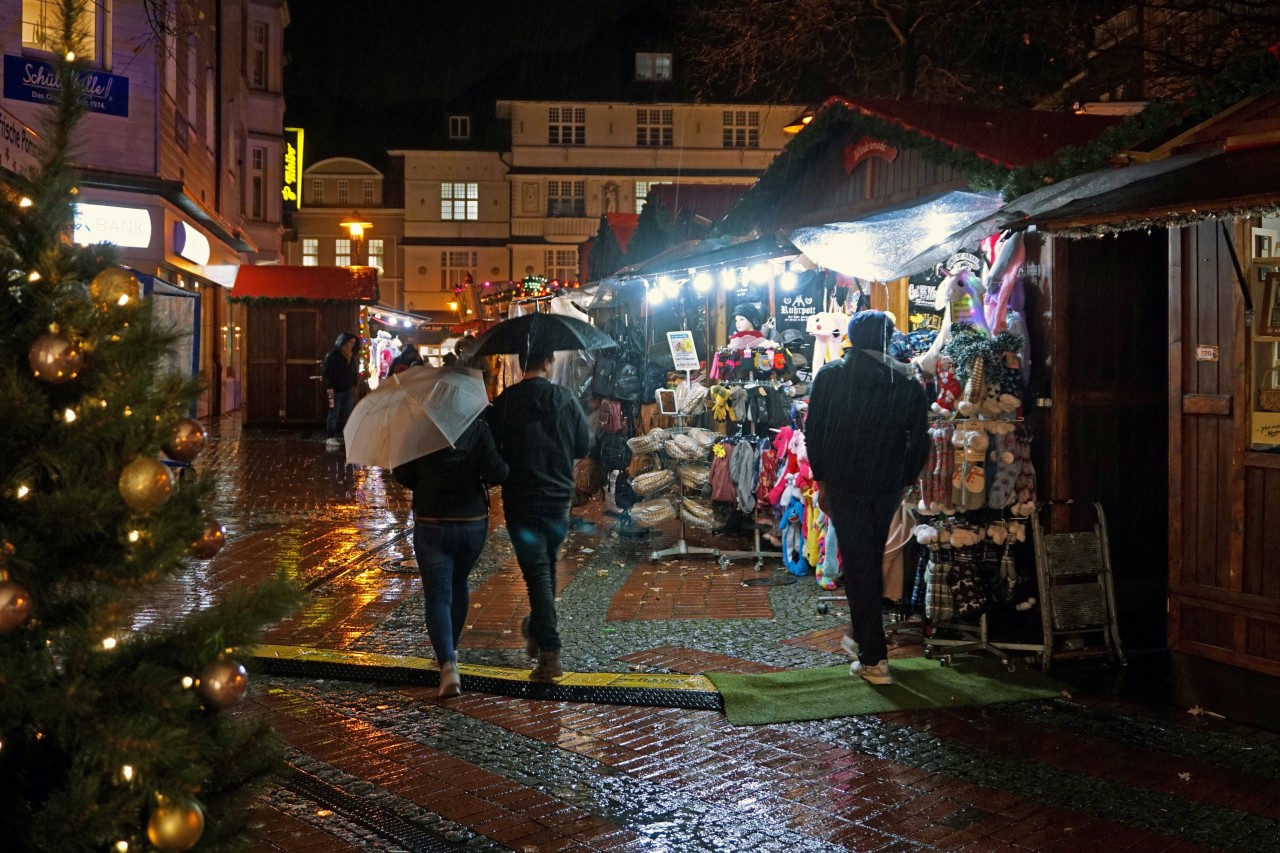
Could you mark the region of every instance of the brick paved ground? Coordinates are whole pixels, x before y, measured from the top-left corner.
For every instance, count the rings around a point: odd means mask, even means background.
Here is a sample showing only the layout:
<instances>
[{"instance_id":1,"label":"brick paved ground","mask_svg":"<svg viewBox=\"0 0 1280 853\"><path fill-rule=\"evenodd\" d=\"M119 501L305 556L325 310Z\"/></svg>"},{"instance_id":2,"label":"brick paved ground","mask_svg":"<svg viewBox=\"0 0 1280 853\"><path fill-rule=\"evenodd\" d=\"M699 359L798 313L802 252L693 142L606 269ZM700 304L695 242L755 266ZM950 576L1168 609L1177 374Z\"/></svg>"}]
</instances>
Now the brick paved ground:
<instances>
[{"instance_id":1,"label":"brick paved ground","mask_svg":"<svg viewBox=\"0 0 1280 853\"><path fill-rule=\"evenodd\" d=\"M289 748L290 774L256 806L262 829L255 851L404 850L444 849L542 851L830 850L1109 851L1280 850L1280 735L1159 706L1151 695L1073 688L1070 698L758 727L734 727L719 712L544 701L474 692L440 702L430 688L259 676L240 713L269 716ZM167 587L139 613L138 626L203 605L226 589L282 571L308 592L303 608L269 632L267 642L429 657L406 523L407 496L379 470L352 470L314 434L244 431L229 419L217 425L205 463L220 475L216 510L231 534L222 554ZM770 577L743 560L723 569L708 558L648 559L669 540L620 538L589 508L585 519L596 526L571 533L559 582L566 665L575 671L756 672L837 663L844 610L818 615L816 585L744 585L742 581ZM472 613L459 651L462 662L526 667L518 627L528 600L495 506L490 544L473 577ZM893 655L918 654L921 646L906 639ZM1097 669L1076 674L1096 682Z\"/></svg>"}]
</instances>

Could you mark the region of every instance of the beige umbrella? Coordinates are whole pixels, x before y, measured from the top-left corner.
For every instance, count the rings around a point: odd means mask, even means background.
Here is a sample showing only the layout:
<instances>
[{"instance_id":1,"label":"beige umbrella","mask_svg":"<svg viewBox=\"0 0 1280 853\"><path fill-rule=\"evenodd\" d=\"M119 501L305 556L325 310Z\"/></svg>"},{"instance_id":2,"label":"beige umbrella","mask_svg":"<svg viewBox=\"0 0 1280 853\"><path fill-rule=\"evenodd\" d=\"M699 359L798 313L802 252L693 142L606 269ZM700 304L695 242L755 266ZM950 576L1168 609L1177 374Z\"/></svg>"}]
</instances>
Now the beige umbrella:
<instances>
[{"instance_id":1,"label":"beige umbrella","mask_svg":"<svg viewBox=\"0 0 1280 853\"><path fill-rule=\"evenodd\" d=\"M418 366L391 376L356 405L343 431L348 463L392 468L437 450L452 446L489 404L486 391L480 371L460 368L432 368Z\"/></svg>"}]
</instances>

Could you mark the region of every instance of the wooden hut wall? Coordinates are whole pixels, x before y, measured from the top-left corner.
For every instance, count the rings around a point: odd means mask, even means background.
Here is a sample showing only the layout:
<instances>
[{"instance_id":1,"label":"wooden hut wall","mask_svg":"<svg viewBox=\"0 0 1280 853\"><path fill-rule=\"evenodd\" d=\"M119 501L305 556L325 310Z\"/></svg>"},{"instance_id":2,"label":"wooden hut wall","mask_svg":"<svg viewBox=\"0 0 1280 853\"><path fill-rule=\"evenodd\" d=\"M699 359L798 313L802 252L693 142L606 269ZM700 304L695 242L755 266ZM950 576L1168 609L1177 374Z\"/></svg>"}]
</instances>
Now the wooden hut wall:
<instances>
[{"instance_id":1,"label":"wooden hut wall","mask_svg":"<svg viewBox=\"0 0 1280 853\"><path fill-rule=\"evenodd\" d=\"M245 384L246 423L264 425L305 425L322 423L326 414L321 381L310 377L319 376L324 357L341 331L357 331L359 311L357 303L267 303L250 303L247 312L247 358Z\"/></svg>"}]
</instances>

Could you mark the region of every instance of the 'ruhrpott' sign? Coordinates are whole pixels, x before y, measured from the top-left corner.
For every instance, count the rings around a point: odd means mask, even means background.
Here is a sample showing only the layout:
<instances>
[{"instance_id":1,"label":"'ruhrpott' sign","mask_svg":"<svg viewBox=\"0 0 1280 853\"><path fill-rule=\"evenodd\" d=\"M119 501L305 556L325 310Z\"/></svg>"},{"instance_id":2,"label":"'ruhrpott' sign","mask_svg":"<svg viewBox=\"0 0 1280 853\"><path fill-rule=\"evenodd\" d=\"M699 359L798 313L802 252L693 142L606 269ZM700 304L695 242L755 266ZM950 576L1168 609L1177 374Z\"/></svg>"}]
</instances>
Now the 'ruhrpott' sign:
<instances>
[{"instance_id":1,"label":"'ruhrpott' sign","mask_svg":"<svg viewBox=\"0 0 1280 853\"><path fill-rule=\"evenodd\" d=\"M3 97L14 100L50 104L56 101L60 87L56 69L51 63L33 58L5 54ZM85 70L76 75L77 87L83 95L90 112L122 117L128 117L129 82L127 77L100 71Z\"/></svg>"}]
</instances>

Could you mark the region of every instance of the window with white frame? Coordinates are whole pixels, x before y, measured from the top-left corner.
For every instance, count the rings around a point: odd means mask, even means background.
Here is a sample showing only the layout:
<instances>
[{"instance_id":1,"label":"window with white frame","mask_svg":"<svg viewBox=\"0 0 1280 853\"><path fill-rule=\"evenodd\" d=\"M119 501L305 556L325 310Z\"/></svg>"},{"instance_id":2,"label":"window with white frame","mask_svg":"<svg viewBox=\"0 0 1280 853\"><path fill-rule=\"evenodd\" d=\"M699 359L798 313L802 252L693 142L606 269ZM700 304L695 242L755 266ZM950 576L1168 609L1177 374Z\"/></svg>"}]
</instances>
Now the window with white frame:
<instances>
[{"instance_id":1,"label":"window with white frame","mask_svg":"<svg viewBox=\"0 0 1280 853\"><path fill-rule=\"evenodd\" d=\"M304 238L301 240L302 248L302 255L301 262L303 266L318 266L318 238Z\"/></svg>"},{"instance_id":2,"label":"window with white frame","mask_svg":"<svg viewBox=\"0 0 1280 853\"><path fill-rule=\"evenodd\" d=\"M553 180L548 182L548 217L578 217L585 216L585 182L580 180L576 181L567 181Z\"/></svg>"},{"instance_id":3,"label":"window with white frame","mask_svg":"<svg viewBox=\"0 0 1280 853\"><path fill-rule=\"evenodd\" d=\"M465 276L470 275L474 281L475 275L474 270L477 265L477 253L473 251L441 251L441 291L450 291L462 283Z\"/></svg>"},{"instance_id":4,"label":"window with white frame","mask_svg":"<svg viewBox=\"0 0 1280 853\"><path fill-rule=\"evenodd\" d=\"M673 145L673 109L637 109L636 114L636 145L651 147L669 147Z\"/></svg>"},{"instance_id":5,"label":"window with white frame","mask_svg":"<svg viewBox=\"0 0 1280 853\"><path fill-rule=\"evenodd\" d=\"M346 204L348 201L348 189L349 191L348 181L344 179L337 180L337 204Z\"/></svg>"},{"instance_id":6,"label":"window with white frame","mask_svg":"<svg viewBox=\"0 0 1280 853\"><path fill-rule=\"evenodd\" d=\"M385 251L384 246L384 240L381 238L373 238L367 240L366 244L367 248L367 265L371 267L383 268Z\"/></svg>"},{"instance_id":7,"label":"window with white frame","mask_svg":"<svg viewBox=\"0 0 1280 853\"><path fill-rule=\"evenodd\" d=\"M348 238L339 238L335 240L335 266L351 266L351 261L352 241Z\"/></svg>"},{"instance_id":8,"label":"window with white frame","mask_svg":"<svg viewBox=\"0 0 1280 853\"><path fill-rule=\"evenodd\" d=\"M441 184L441 219L451 221L467 220L472 221L478 220L478 182L446 182Z\"/></svg>"},{"instance_id":9,"label":"window with white frame","mask_svg":"<svg viewBox=\"0 0 1280 853\"><path fill-rule=\"evenodd\" d=\"M563 282L572 282L578 279L579 254L577 249L554 249L545 251L544 273L548 279Z\"/></svg>"},{"instance_id":10,"label":"window with white frame","mask_svg":"<svg viewBox=\"0 0 1280 853\"><path fill-rule=\"evenodd\" d=\"M585 107L549 107L548 112L548 144L555 145L585 145Z\"/></svg>"},{"instance_id":11,"label":"window with white frame","mask_svg":"<svg viewBox=\"0 0 1280 853\"><path fill-rule=\"evenodd\" d=\"M60 27L59 10L62 0L22 0L22 47L31 49L62 54L65 48L58 42L60 38ZM106 53L104 41L110 31L110 3L95 2L83 4L74 28L86 36L79 46L79 57L93 63Z\"/></svg>"},{"instance_id":12,"label":"window with white frame","mask_svg":"<svg viewBox=\"0 0 1280 853\"><path fill-rule=\"evenodd\" d=\"M320 205L324 203L324 181L319 179L315 179L311 181L311 187L310 200L312 204Z\"/></svg>"},{"instance_id":13,"label":"window with white frame","mask_svg":"<svg viewBox=\"0 0 1280 853\"><path fill-rule=\"evenodd\" d=\"M471 127L470 116L455 115L449 117L449 138L453 140L466 140L470 138L471 134Z\"/></svg>"},{"instance_id":14,"label":"window with white frame","mask_svg":"<svg viewBox=\"0 0 1280 853\"><path fill-rule=\"evenodd\" d=\"M268 84L269 30L267 23L258 22L250 25L249 30L249 43L247 53L247 59L248 83L251 88L260 89L266 89Z\"/></svg>"},{"instance_id":15,"label":"window with white frame","mask_svg":"<svg viewBox=\"0 0 1280 853\"><path fill-rule=\"evenodd\" d=\"M635 213L639 214L643 212L643 208L646 202L649 191L652 185L651 182L636 180L634 186Z\"/></svg>"},{"instance_id":16,"label":"window with white frame","mask_svg":"<svg viewBox=\"0 0 1280 853\"><path fill-rule=\"evenodd\" d=\"M266 148L254 146L251 150L251 159L249 217L258 221L266 217L266 189L267 185L265 169L266 159Z\"/></svg>"},{"instance_id":17,"label":"window with white frame","mask_svg":"<svg viewBox=\"0 0 1280 853\"><path fill-rule=\"evenodd\" d=\"M724 110L723 115L723 139L722 146L728 148L759 148L759 112L754 110Z\"/></svg>"},{"instance_id":18,"label":"window with white frame","mask_svg":"<svg viewBox=\"0 0 1280 853\"><path fill-rule=\"evenodd\" d=\"M374 204L374 181L365 179L362 183L362 204L369 205Z\"/></svg>"},{"instance_id":19,"label":"window with white frame","mask_svg":"<svg viewBox=\"0 0 1280 853\"><path fill-rule=\"evenodd\" d=\"M670 81L672 77L672 53L637 52L635 56L635 80L640 81Z\"/></svg>"}]
</instances>

